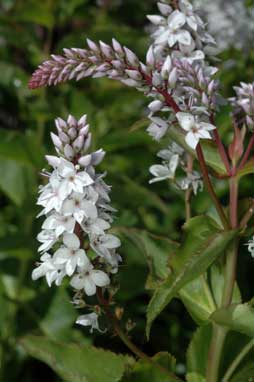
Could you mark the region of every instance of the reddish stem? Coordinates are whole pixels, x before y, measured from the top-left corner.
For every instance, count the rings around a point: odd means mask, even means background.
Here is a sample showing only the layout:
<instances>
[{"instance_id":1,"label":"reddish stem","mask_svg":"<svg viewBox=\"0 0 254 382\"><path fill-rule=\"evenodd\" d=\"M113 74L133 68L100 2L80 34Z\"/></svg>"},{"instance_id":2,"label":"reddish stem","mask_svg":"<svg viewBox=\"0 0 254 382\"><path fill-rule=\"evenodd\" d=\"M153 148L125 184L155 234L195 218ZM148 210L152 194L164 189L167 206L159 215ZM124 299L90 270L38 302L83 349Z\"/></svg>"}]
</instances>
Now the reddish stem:
<instances>
[{"instance_id":1,"label":"reddish stem","mask_svg":"<svg viewBox=\"0 0 254 382\"><path fill-rule=\"evenodd\" d=\"M226 152L225 148L220 138L217 128L213 131L214 138L216 143L218 147L219 152L224 164L228 175L231 175L231 171L230 164L227 153Z\"/></svg>"},{"instance_id":2,"label":"reddish stem","mask_svg":"<svg viewBox=\"0 0 254 382\"><path fill-rule=\"evenodd\" d=\"M254 133L253 136L251 138L246 150L242 159L237 169L237 171L240 171L244 166L249 158L249 157L254 146Z\"/></svg>"}]
</instances>

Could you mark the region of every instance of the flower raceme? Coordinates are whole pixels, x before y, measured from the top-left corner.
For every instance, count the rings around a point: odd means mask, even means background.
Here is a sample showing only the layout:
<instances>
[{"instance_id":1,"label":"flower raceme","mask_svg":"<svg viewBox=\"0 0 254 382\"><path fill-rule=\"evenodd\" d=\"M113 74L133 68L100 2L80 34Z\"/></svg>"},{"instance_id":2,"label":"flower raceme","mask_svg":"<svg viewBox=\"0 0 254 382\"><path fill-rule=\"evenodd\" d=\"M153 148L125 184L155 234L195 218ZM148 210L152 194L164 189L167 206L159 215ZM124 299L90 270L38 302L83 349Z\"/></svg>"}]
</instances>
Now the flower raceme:
<instances>
[{"instance_id":1,"label":"flower raceme","mask_svg":"<svg viewBox=\"0 0 254 382\"><path fill-rule=\"evenodd\" d=\"M59 118L55 121L58 134L51 133L51 136L58 156L46 156L49 165L54 169L50 172L43 171L43 175L48 178L48 183L39 190L38 204L44 208L38 216L45 216L41 231L38 235L38 240L41 244L39 248L41 255L40 261L32 274L33 281L45 276L49 287L53 284L60 285L65 277L69 277L71 286L81 295L93 296L96 292L97 287L108 287L110 283L110 275L116 273L121 258L116 251L121 244L119 239L113 235L107 233L113 220L112 214L115 210L110 205L109 188L104 181L105 174L97 174L94 167L102 161L105 154L103 150L89 152L91 141L91 135L85 114L79 121L70 115L66 121ZM89 315L85 323L91 322L92 328L98 328L94 315Z\"/></svg>"}]
</instances>

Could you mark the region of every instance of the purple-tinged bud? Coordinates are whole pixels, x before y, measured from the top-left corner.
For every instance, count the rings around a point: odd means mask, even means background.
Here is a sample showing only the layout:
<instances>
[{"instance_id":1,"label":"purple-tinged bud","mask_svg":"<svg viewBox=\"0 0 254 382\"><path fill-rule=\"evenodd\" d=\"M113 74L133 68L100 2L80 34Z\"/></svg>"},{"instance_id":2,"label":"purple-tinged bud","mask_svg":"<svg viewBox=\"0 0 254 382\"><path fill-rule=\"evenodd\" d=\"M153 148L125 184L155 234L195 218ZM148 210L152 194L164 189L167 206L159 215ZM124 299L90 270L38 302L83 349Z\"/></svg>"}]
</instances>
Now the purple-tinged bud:
<instances>
[{"instance_id":1,"label":"purple-tinged bud","mask_svg":"<svg viewBox=\"0 0 254 382\"><path fill-rule=\"evenodd\" d=\"M148 105L148 107L151 111L151 112L155 113L161 110L163 106L163 102L159 101L160 100L156 100L152 102Z\"/></svg>"},{"instance_id":2,"label":"purple-tinged bud","mask_svg":"<svg viewBox=\"0 0 254 382\"><path fill-rule=\"evenodd\" d=\"M105 72L111 68L110 64L106 63L104 63L100 65L96 68L96 71L101 72Z\"/></svg>"},{"instance_id":3,"label":"purple-tinged bud","mask_svg":"<svg viewBox=\"0 0 254 382\"><path fill-rule=\"evenodd\" d=\"M87 125L83 126L79 131L79 135L86 136L88 133L90 126L88 123Z\"/></svg>"},{"instance_id":4,"label":"purple-tinged bud","mask_svg":"<svg viewBox=\"0 0 254 382\"><path fill-rule=\"evenodd\" d=\"M99 49L96 43L95 43L91 40L87 38L86 40L87 42L88 47L93 51L97 53L99 53Z\"/></svg>"},{"instance_id":5,"label":"purple-tinged bud","mask_svg":"<svg viewBox=\"0 0 254 382\"><path fill-rule=\"evenodd\" d=\"M167 79L171 70L172 66L172 61L170 56L168 55L161 69L161 74L164 79Z\"/></svg>"},{"instance_id":6,"label":"purple-tinged bud","mask_svg":"<svg viewBox=\"0 0 254 382\"><path fill-rule=\"evenodd\" d=\"M203 105L208 106L209 104L209 100L206 94L206 93L203 92L202 95L202 104L205 104Z\"/></svg>"},{"instance_id":7,"label":"purple-tinged bud","mask_svg":"<svg viewBox=\"0 0 254 382\"><path fill-rule=\"evenodd\" d=\"M146 56L146 61L147 65L151 67L152 68L154 68L155 64L155 58L153 46L149 46L151 47L149 48Z\"/></svg>"},{"instance_id":8,"label":"purple-tinged bud","mask_svg":"<svg viewBox=\"0 0 254 382\"><path fill-rule=\"evenodd\" d=\"M90 154L83 156L80 158L79 158L78 162L81 166L86 167L90 165L92 160L92 155Z\"/></svg>"},{"instance_id":9,"label":"purple-tinged bud","mask_svg":"<svg viewBox=\"0 0 254 382\"><path fill-rule=\"evenodd\" d=\"M122 69L123 67L123 63L119 60L112 60L111 63L114 68L118 69Z\"/></svg>"},{"instance_id":10,"label":"purple-tinged bud","mask_svg":"<svg viewBox=\"0 0 254 382\"><path fill-rule=\"evenodd\" d=\"M82 135L78 136L72 144L73 149L77 152L78 152L83 148L84 142L84 137L85 136Z\"/></svg>"},{"instance_id":11,"label":"purple-tinged bud","mask_svg":"<svg viewBox=\"0 0 254 382\"><path fill-rule=\"evenodd\" d=\"M84 126L85 124L86 126L87 119L87 115L86 114L84 115L80 118L78 122L78 126L79 128Z\"/></svg>"},{"instance_id":12,"label":"purple-tinged bud","mask_svg":"<svg viewBox=\"0 0 254 382\"><path fill-rule=\"evenodd\" d=\"M254 127L254 117L246 116L246 121L248 128L252 130Z\"/></svg>"},{"instance_id":13,"label":"purple-tinged bud","mask_svg":"<svg viewBox=\"0 0 254 382\"><path fill-rule=\"evenodd\" d=\"M121 79L121 82L128 86L132 87L136 87L140 86L140 83L137 81L130 78L126 78L128 79Z\"/></svg>"},{"instance_id":14,"label":"purple-tinged bud","mask_svg":"<svg viewBox=\"0 0 254 382\"><path fill-rule=\"evenodd\" d=\"M108 45L101 41L99 41L100 47L102 52L106 57L107 58L111 59L113 57L113 53L112 48Z\"/></svg>"},{"instance_id":15,"label":"purple-tinged bud","mask_svg":"<svg viewBox=\"0 0 254 382\"><path fill-rule=\"evenodd\" d=\"M142 76L138 71L134 70L127 70L129 69L125 70L125 73L132 79L137 81L142 80Z\"/></svg>"},{"instance_id":16,"label":"purple-tinged bud","mask_svg":"<svg viewBox=\"0 0 254 382\"><path fill-rule=\"evenodd\" d=\"M126 53L126 58L129 64L135 67L138 67L139 66L139 62L138 58L131 50L126 47L124 47L125 55Z\"/></svg>"},{"instance_id":17,"label":"purple-tinged bud","mask_svg":"<svg viewBox=\"0 0 254 382\"><path fill-rule=\"evenodd\" d=\"M59 132L59 137L62 143L63 142L65 144L69 143L70 141L70 140L68 136L68 135L63 132Z\"/></svg>"},{"instance_id":18,"label":"purple-tinged bud","mask_svg":"<svg viewBox=\"0 0 254 382\"><path fill-rule=\"evenodd\" d=\"M77 123L77 121L74 116L70 115L69 115L67 120L67 124L71 127L76 127Z\"/></svg>"},{"instance_id":19,"label":"purple-tinged bud","mask_svg":"<svg viewBox=\"0 0 254 382\"><path fill-rule=\"evenodd\" d=\"M152 82L153 86L158 87L162 85L163 80L160 74L161 73L155 72L154 71L152 78Z\"/></svg>"},{"instance_id":20,"label":"purple-tinged bud","mask_svg":"<svg viewBox=\"0 0 254 382\"><path fill-rule=\"evenodd\" d=\"M174 88L178 79L178 75L177 68L172 68L174 69L170 72L168 80L168 84L170 88Z\"/></svg>"},{"instance_id":21,"label":"purple-tinged bud","mask_svg":"<svg viewBox=\"0 0 254 382\"><path fill-rule=\"evenodd\" d=\"M64 146L64 153L65 157L69 160L73 159L74 156L74 152L72 147L68 144Z\"/></svg>"},{"instance_id":22,"label":"purple-tinged bud","mask_svg":"<svg viewBox=\"0 0 254 382\"><path fill-rule=\"evenodd\" d=\"M85 141L84 146L84 151L87 151L91 144L92 136L91 132L90 134L89 132L88 134Z\"/></svg>"},{"instance_id":23,"label":"purple-tinged bud","mask_svg":"<svg viewBox=\"0 0 254 382\"><path fill-rule=\"evenodd\" d=\"M77 136L77 129L73 127L68 130L68 135L71 139L72 140L76 138Z\"/></svg>"},{"instance_id":24,"label":"purple-tinged bud","mask_svg":"<svg viewBox=\"0 0 254 382\"><path fill-rule=\"evenodd\" d=\"M165 21L164 17L157 15L147 15L148 20L155 25L156 25L156 26L165 24Z\"/></svg>"},{"instance_id":25,"label":"purple-tinged bud","mask_svg":"<svg viewBox=\"0 0 254 382\"><path fill-rule=\"evenodd\" d=\"M210 96L213 92L215 87L215 80L213 80L209 83L208 88L208 93Z\"/></svg>"},{"instance_id":26,"label":"purple-tinged bud","mask_svg":"<svg viewBox=\"0 0 254 382\"><path fill-rule=\"evenodd\" d=\"M60 131L65 130L67 129L67 125L65 121L61 118L58 118L55 120L55 124L59 132Z\"/></svg>"},{"instance_id":27,"label":"purple-tinged bud","mask_svg":"<svg viewBox=\"0 0 254 382\"><path fill-rule=\"evenodd\" d=\"M169 16L172 11L172 7L166 4L160 2L157 4L159 11L160 11L162 15L167 16Z\"/></svg>"},{"instance_id":28,"label":"purple-tinged bud","mask_svg":"<svg viewBox=\"0 0 254 382\"><path fill-rule=\"evenodd\" d=\"M51 138L55 147L61 150L62 148L62 143L59 137L55 134L51 132L51 134L50 132Z\"/></svg>"},{"instance_id":29,"label":"purple-tinged bud","mask_svg":"<svg viewBox=\"0 0 254 382\"><path fill-rule=\"evenodd\" d=\"M119 54L119 56L124 56L124 52L122 47L120 43L115 39L113 37L112 42L112 44L115 51L115 52Z\"/></svg>"},{"instance_id":30,"label":"purple-tinged bud","mask_svg":"<svg viewBox=\"0 0 254 382\"><path fill-rule=\"evenodd\" d=\"M55 156L46 155L45 157L47 161L49 164L50 165L55 168L58 167L58 166L60 162L60 158L59 158Z\"/></svg>"},{"instance_id":31,"label":"purple-tinged bud","mask_svg":"<svg viewBox=\"0 0 254 382\"><path fill-rule=\"evenodd\" d=\"M99 164L104 159L106 152L104 150L100 149L100 150L95 151L97 152L92 153L92 165L96 165L95 166Z\"/></svg>"}]
</instances>

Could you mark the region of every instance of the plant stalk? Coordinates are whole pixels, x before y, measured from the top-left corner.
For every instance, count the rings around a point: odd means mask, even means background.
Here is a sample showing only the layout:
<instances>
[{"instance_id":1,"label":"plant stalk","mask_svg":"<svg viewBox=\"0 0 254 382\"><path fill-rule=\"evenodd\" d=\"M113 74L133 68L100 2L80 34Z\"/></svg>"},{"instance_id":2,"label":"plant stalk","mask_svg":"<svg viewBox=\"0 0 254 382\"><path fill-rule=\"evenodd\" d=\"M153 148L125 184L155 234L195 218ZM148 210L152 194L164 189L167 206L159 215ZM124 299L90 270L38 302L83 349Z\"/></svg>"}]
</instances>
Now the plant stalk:
<instances>
[{"instance_id":1,"label":"plant stalk","mask_svg":"<svg viewBox=\"0 0 254 382\"><path fill-rule=\"evenodd\" d=\"M113 328L115 333L129 349L134 354L139 358L142 359L148 363L151 364L159 370L170 378L169 382L183 382L182 380L161 365L157 363L140 349L132 342L128 336L121 328L116 318L112 313L109 306L109 303L104 297L101 290L97 290L97 297L99 302L103 307L105 311L107 317L110 324Z\"/></svg>"},{"instance_id":2,"label":"plant stalk","mask_svg":"<svg viewBox=\"0 0 254 382\"><path fill-rule=\"evenodd\" d=\"M224 344L227 332L227 329L216 324L214 324L213 332L213 336L210 347L207 371L206 376L206 382L219 382L219 371L221 358ZM236 276L236 269L239 239L237 237L232 244L227 254L226 260L225 271L225 278L223 294L221 305L221 307L226 307L230 305L232 301L233 294ZM236 229L238 225L238 182L236 178L230 178L230 224L232 229Z\"/></svg>"}]
</instances>

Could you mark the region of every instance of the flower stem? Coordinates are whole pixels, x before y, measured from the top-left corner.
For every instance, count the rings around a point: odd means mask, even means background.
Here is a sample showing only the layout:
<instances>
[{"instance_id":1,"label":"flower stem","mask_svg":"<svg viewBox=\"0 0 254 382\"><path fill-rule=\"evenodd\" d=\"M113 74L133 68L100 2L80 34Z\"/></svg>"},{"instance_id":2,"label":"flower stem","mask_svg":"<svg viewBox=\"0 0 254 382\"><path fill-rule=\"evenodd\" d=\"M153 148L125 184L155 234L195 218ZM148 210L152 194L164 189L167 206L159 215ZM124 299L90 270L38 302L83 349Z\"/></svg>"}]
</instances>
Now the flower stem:
<instances>
[{"instance_id":1,"label":"flower stem","mask_svg":"<svg viewBox=\"0 0 254 382\"><path fill-rule=\"evenodd\" d=\"M219 372L220 363L224 344L227 332L227 329L218 325L214 324L213 332L213 336L210 347L207 371L206 375L207 381L205 382L218 382ZM239 239L237 237L232 244L227 254L226 260L225 271L225 276L224 287L221 305L222 307L226 307L230 305L232 301L233 294L236 276L236 269ZM235 229L238 225L238 182L236 178L230 178L230 218L231 228Z\"/></svg>"},{"instance_id":2,"label":"flower stem","mask_svg":"<svg viewBox=\"0 0 254 382\"><path fill-rule=\"evenodd\" d=\"M203 176L204 182L211 197L213 201L222 223L225 229L227 230L230 228L229 225L228 221L221 205L213 188L213 186L210 179L207 167L205 161L204 156L201 145L199 143L196 150L201 170Z\"/></svg>"},{"instance_id":3,"label":"flower stem","mask_svg":"<svg viewBox=\"0 0 254 382\"><path fill-rule=\"evenodd\" d=\"M229 175L231 174L231 170L229 160L224 146L222 142L217 129L215 129L213 133L214 138L216 143L222 160L224 164L227 171L228 176ZM214 120L213 123L214 125Z\"/></svg>"},{"instance_id":4,"label":"flower stem","mask_svg":"<svg viewBox=\"0 0 254 382\"><path fill-rule=\"evenodd\" d=\"M128 336L121 328L116 318L112 313L109 306L109 302L105 299L100 288L97 292L97 297L99 302L103 307L105 311L106 315L111 326L113 327L114 331L122 341L138 358L142 359L148 363L151 364L159 370L170 378L169 382L183 382L182 380L161 365L157 363L140 349L132 342Z\"/></svg>"},{"instance_id":5,"label":"flower stem","mask_svg":"<svg viewBox=\"0 0 254 382\"><path fill-rule=\"evenodd\" d=\"M222 380L222 382L229 382L230 379L233 374L241 362L244 358L254 346L254 339L251 340L251 341L246 344L246 345L237 356L229 367L224 376Z\"/></svg>"}]
</instances>

